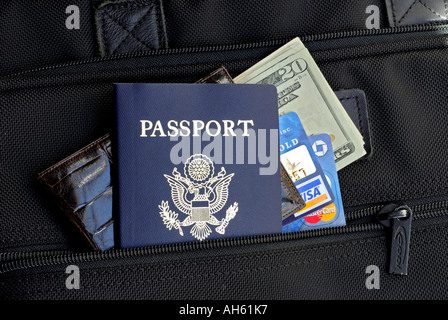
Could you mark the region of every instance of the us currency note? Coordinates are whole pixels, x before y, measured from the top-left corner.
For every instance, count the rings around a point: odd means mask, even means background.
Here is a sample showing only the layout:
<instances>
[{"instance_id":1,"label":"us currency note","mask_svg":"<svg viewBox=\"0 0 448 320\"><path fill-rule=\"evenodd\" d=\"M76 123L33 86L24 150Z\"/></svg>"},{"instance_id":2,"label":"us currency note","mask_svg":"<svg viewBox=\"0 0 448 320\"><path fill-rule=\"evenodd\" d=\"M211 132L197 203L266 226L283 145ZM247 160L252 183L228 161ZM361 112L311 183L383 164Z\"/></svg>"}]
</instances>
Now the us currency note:
<instances>
[{"instance_id":1,"label":"us currency note","mask_svg":"<svg viewBox=\"0 0 448 320\"><path fill-rule=\"evenodd\" d=\"M357 160L366 154L362 136L339 101L309 52L298 37L291 41L241 74L234 78L234 83L261 84L271 84L276 86L278 97L279 116L292 112L297 113L308 136L327 133L331 136L337 171Z\"/></svg>"}]
</instances>

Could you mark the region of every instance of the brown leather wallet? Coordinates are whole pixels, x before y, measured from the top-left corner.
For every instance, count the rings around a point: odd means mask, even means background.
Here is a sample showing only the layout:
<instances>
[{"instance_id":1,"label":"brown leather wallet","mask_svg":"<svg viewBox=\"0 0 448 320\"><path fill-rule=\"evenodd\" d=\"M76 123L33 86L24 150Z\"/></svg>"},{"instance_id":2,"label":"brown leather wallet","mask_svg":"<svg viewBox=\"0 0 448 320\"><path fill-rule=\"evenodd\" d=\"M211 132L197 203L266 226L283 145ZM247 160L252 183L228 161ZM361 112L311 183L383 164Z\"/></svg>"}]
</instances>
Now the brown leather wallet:
<instances>
[{"instance_id":1,"label":"brown leather wallet","mask_svg":"<svg viewBox=\"0 0 448 320\"><path fill-rule=\"evenodd\" d=\"M112 163L111 142L110 134L107 134L63 160L42 172L38 175L38 179L47 185L57 200L59 206L74 223L91 246L97 250L106 250L114 247L114 222L112 212L112 192L113 186L111 172ZM304 202L297 189L285 170L281 166L282 194L282 219L287 218L305 206ZM195 83L234 83L225 68L221 67Z\"/></svg>"},{"instance_id":2,"label":"brown leather wallet","mask_svg":"<svg viewBox=\"0 0 448 320\"><path fill-rule=\"evenodd\" d=\"M106 135L42 172L38 175L38 179L47 185L56 199L59 206L74 223L91 246L97 250L104 250L114 248L114 238L112 212L112 191L111 170L112 160L110 135Z\"/></svg>"},{"instance_id":3,"label":"brown leather wallet","mask_svg":"<svg viewBox=\"0 0 448 320\"><path fill-rule=\"evenodd\" d=\"M195 82L197 84L213 83L216 84L234 84L233 80L224 66L221 66L221 67L212 72L208 75Z\"/></svg>"}]
</instances>

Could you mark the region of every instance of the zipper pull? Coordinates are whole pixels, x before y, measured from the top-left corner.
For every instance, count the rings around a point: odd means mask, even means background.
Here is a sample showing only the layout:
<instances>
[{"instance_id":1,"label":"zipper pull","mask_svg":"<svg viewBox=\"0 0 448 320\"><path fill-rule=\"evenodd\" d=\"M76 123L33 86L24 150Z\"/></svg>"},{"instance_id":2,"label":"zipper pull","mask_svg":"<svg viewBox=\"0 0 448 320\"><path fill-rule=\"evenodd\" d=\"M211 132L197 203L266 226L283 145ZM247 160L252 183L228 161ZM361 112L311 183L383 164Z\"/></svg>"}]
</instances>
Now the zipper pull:
<instances>
[{"instance_id":1,"label":"zipper pull","mask_svg":"<svg viewBox=\"0 0 448 320\"><path fill-rule=\"evenodd\" d=\"M390 237L390 244L389 248L390 252L389 258L389 273L403 275L407 275L409 253L412 216L412 211L408 206L401 204L400 205L394 204L389 204L384 207L378 212L377 217L378 222L384 226L392 230Z\"/></svg>"}]
</instances>

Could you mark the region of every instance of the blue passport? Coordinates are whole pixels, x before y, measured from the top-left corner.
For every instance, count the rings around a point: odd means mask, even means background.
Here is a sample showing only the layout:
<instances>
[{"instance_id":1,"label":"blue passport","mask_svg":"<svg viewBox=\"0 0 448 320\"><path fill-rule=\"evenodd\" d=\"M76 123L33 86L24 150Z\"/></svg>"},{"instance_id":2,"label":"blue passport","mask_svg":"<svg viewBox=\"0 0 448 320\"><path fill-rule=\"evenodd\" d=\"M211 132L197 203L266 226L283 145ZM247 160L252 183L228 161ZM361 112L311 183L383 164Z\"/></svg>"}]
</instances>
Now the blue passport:
<instances>
[{"instance_id":1,"label":"blue passport","mask_svg":"<svg viewBox=\"0 0 448 320\"><path fill-rule=\"evenodd\" d=\"M116 84L116 128L119 246L125 248L174 243L277 233L282 232L281 211L281 187L278 130L279 126L276 88L270 85L246 84L230 85L200 84Z\"/></svg>"}]
</instances>

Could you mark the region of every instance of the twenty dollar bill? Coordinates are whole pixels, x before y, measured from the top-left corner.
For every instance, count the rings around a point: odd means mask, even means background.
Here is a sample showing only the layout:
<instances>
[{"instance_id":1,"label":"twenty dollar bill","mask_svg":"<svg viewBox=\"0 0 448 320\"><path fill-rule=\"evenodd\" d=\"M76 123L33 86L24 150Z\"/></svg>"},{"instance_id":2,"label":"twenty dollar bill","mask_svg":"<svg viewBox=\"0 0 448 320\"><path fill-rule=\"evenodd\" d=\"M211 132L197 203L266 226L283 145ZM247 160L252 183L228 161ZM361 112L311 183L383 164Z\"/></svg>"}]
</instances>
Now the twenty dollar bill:
<instances>
[{"instance_id":1,"label":"twenty dollar bill","mask_svg":"<svg viewBox=\"0 0 448 320\"><path fill-rule=\"evenodd\" d=\"M327 82L311 55L298 37L291 41L241 74L234 79L234 83L263 84L271 84L277 87L278 98L279 116L292 112L297 113L308 136L327 133L331 136L337 171L360 158L366 153L363 147L364 143L361 135Z\"/></svg>"}]
</instances>

